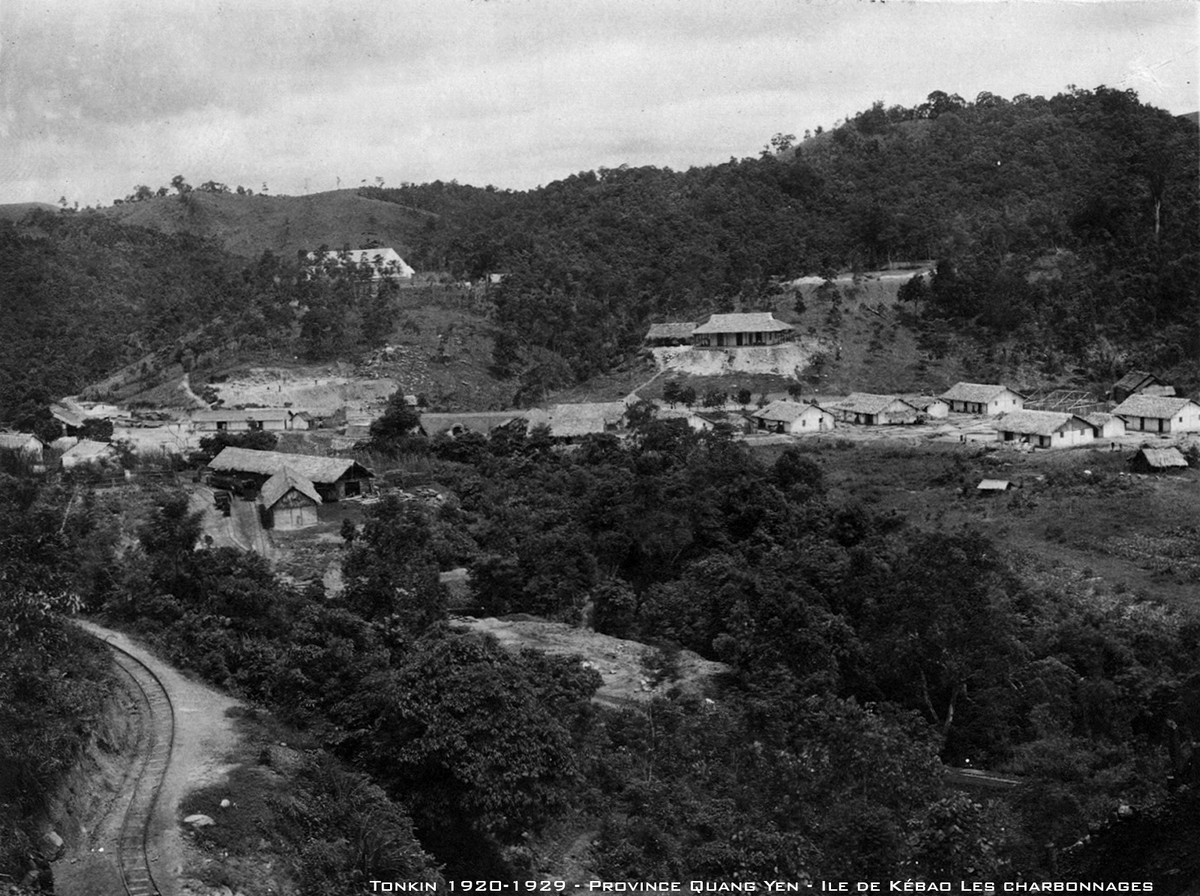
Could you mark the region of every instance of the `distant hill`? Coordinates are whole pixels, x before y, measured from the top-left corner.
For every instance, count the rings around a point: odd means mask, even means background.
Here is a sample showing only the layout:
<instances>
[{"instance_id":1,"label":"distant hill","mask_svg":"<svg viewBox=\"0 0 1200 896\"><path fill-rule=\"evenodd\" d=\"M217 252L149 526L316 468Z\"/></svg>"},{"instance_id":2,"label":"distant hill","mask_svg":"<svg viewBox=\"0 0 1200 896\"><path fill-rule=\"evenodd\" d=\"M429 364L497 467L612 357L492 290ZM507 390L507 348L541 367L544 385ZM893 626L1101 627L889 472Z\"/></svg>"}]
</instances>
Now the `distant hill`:
<instances>
[{"instance_id":1,"label":"distant hill","mask_svg":"<svg viewBox=\"0 0 1200 896\"><path fill-rule=\"evenodd\" d=\"M415 233L436 215L357 195L353 190L334 191L303 196L241 196L231 193L211 193L194 190L182 198L176 194L104 208L102 214L121 223L140 226L166 233L186 233L210 239L232 254L256 259L265 249L290 260L299 249L311 250L321 246L358 248L371 241L394 248L406 258Z\"/></svg>"},{"instance_id":2,"label":"distant hill","mask_svg":"<svg viewBox=\"0 0 1200 896\"><path fill-rule=\"evenodd\" d=\"M1200 126L1200 111L1194 111L1194 112L1181 115L1178 117Z\"/></svg>"},{"instance_id":3,"label":"distant hill","mask_svg":"<svg viewBox=\"0 0 1200 896\"><path fill-rule=\"evenodd\" d=\"M16 222L24 218L31 212L35 210L58 211L57 207L46 203L34 202L18 203L0 204L0 220L4 220Z\"/></svg>"}]
</instances>

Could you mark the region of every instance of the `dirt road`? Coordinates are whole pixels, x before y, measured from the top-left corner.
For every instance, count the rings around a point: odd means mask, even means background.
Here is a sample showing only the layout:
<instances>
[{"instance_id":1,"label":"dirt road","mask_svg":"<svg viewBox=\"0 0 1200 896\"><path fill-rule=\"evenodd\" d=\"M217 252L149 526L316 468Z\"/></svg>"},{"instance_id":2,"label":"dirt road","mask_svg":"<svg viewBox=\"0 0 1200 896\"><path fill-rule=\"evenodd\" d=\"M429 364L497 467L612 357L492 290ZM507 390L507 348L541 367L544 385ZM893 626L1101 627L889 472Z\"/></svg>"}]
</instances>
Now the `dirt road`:
<instances>
[{"instance_id":1,"label":"dirt road","mask_svg":"<svg viewBox=\"0 0 1200 896\"><path fill-rule=\"evenodd\" d=\"M239 704L235 700L189 679L120 633L82 620L79 625L94 636L123 648L151 668L167 690L175 709L175 736L171 758L151 825L146 848L165 896L173 896L184 864L184 846L179 827L178 808L183 797L193 790L222 780L230 769L227 758L237 743L229 711ZM96 809L91 816L78 819L80 830L64 832L68 848L63 857L53 865L56 893L60 896L114 896L122 891L116 864L116 846L123 812ZM118 777L120 788L127 790L134 782ZM127 756L125 765L134 765L137 757ZM103 781L94 786L104 788Z\"/></svg>"}]
</instances>

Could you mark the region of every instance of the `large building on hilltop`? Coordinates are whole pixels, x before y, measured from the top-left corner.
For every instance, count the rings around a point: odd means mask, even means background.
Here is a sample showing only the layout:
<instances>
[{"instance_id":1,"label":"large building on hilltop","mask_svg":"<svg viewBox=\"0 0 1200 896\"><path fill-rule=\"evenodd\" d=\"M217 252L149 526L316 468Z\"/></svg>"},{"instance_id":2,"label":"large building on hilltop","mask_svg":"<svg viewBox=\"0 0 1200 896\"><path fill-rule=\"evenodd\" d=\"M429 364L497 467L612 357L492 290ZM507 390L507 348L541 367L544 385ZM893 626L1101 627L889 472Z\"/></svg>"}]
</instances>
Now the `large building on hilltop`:
<instances>
[{"instance_id":1,"label":"large building on hilltop","mask_svg":"<svg viewBox=\"0 0 1200 896\"><path fill-rule=\"evenodd\" d=\"M692 330L692 346L703 348L721 348L777 345L790 340L794 327L776 319L768 311L754 313L713 314L708 321Z\"/></svg>"},{"instance_id":2,"label":"large building on hilltop","mask_svg":"<svg viewBox=\"0 0 1200 896\"><path fill-rule=\"evenodd\" d=\"M415 272L393 248L350 249L326 251L319 256L315 253L308 253L308 261L314 265L333 265L337 267L357 267L362 270L371 272L371 279L377 281L387 277L398 279L411 279Z\"/></svg>"}]
</instances>

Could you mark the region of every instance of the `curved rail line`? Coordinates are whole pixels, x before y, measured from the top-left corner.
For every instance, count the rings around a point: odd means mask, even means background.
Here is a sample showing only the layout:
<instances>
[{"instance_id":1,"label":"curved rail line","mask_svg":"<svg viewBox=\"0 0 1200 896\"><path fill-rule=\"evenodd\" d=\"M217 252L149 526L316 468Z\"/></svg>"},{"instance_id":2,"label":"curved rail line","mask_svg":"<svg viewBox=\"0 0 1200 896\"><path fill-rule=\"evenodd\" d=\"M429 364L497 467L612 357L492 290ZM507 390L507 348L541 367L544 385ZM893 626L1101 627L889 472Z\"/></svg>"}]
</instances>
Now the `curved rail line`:
<instances>
[{"instance_id":1,"label":"curved rail line","mask_svg":"<svg viewBox=\"0 0 1200 896\"><path fill-rule=\"evenodd\" d=\"M161 896L161 891L154 877L147 849L154 810L164 783L174 743L175 713L169 694L159 678L148 666L132 654L110 642L106 642L112 650L116 665L131 683L129 691L139 705L138 713L141 717L137 745L142 758L133 785L133 791L121 828L117 848L119 868L125 891L128 896Z\"/></svg>"}]
</instances>

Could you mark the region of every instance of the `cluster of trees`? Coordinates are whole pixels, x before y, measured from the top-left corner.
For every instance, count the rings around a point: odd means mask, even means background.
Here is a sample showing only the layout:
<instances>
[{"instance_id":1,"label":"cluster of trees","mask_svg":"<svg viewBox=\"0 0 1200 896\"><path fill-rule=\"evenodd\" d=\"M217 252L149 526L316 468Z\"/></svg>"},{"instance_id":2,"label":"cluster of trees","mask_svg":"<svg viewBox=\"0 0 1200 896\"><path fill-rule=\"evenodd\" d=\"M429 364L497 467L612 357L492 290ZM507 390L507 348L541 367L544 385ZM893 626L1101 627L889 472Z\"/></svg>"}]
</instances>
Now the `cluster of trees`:
<instances>
[{"instance_id":1,"label":"cluster of trees","mask_svg":"<svg viewBox=\"0 0 1200 896\"><path fill-rule=\"evenodd\" d=\"M929 328L950 325L987 341L1012 337L1075 364L1090 364L1100 337L1117 345L1121 362L1182 369L1184 379L1195 379L1200 272L1200 156L1194 123L1140 103L1134 93L1102 87L1070 90L1051 98L981 94L972 102L937 91L915 108L875 106L796 146L783 136L760 157L679 172L666 169L625 167L585 172L528 192L506 192L440 183L364 192L439 215L413 241L422 263L474 278L493 270L507 273L497 292L497 368L518 374L549 369L560 382L586 378L610 367L637 346L648 320L762 306L775 280L842 269L869 269L895 259L940 259L944 274L931 302L919 304Z\"/></svg>"},{"instance_id":2,"label":"cluster of trees","mask_svg":"<svg viewBox=\"0 0 1200 896\"><path fill-rule=\"evenodd\" d=\"M254 196L254 190L238 184L232 191L227 184L213 180L207 181L194 188L190 185L181 173L173 177L169 188L164 186L154 189L147 185L141 184L135 186L132 192L123 198L114 199L113 204L119 205L144 201L169 195L171 189L175 189L177 196L184 197L194 189L200 192L223 194L235 193L239 196ZM59 202L66 208L66 201L64 196ZM268 192L265 182L261 192Z\"/></svg>"},{"instance_id":3,"label":"cluster of trees","mask_svg":"<svg viewBox=\"0 0 1200 896\"><path fill-rule=\"evenodd\" d=\"M145 633L178 662L306 727L404 807L420 845L451 873L492 877L529 872L538 836L554 824L585 823L598 829L595 873L610 879L703 878L731 880L777 876L995 879L1048 871L1045 843L1065 846L1122 804L1149 805L1198 768L1180 744L1195 737L1197 622L1153 605L1113 596L1078 597L1027 586L991 540L977 531L928 531L828 495L818 457L792 448L764 460L722 433L700 433L646 416L628 443L597 435L565 454L540 432L433 440L427 448L454 497L434 509L389 497L372 507L345 547L342 592L330 598L319 583L284 583L259 556L226 549L197 549L200 525L183 494L157 494L131 549L111 514L94 500L14 482L6 538L34 540L4 552L6 581L24 582L25 591L4 590L5 612L54 618L46 592L78 593L89 606ZM576 660L502 650L495 642L448 628L439 569L467 564L475 601L490 613L532 613L663 646L653 674L670 680L681 646L728 665L730 673L709 700L675 688L642 709L614 710L591 702L600 678ZM945 789L942 764L970 764L1008 770L1024 781L1009 800L985 802ZM95 704L55 702L37 690L52 716L86 715ZM407 413L396 410L398 438L412 439Z\"/></svg>"}]
</instances>

